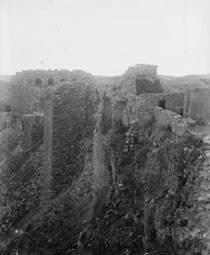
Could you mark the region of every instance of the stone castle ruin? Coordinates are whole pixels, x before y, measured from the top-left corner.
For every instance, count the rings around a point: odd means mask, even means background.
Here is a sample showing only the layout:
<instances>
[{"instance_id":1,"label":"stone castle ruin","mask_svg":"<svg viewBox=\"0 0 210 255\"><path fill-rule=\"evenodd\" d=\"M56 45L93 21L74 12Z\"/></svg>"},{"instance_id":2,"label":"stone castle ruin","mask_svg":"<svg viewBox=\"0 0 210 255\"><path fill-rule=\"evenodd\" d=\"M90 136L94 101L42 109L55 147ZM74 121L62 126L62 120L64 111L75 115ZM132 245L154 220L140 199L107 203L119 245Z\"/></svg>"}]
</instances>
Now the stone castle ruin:
<instances>
[{"instance_id":1,"label":"stone castle ruin","mask_svg":"<svg viewBox=\"0 0 210 255\"><path fill-rule=\"evenodd\" d=\"M54 196L71 184L73 180L80 172L79 167L82 161L82 154L80 140L85 136L93 132L94 124L94 108L95 100L93 88L94 84L94 79L91 75L81 71L64 71L24 71L21 73L17 73L12 82L12 126L24 134L24 148L32 148L41 137L43 141L44 151L44 167L46 170L43 174L43 181L45 189L43 197L48 197Z\"/></svg>"},{"instance_id":2,"label":"stone castle ruin","mask_svg":"<svg viewBox=\"0 0 210 255\"><path fill-rule=\"evenodd\" d=\"M12 88L11 112L0 119L1 130L10 127L22 134L22 148L27 151L40 143L43 147L43 169L41 174L42 190L41 202L45 203L71 187L83 170L85 153L84 144L85 137L91 137L93 144L93 163L94 191L107 193L110 186L117 184L125 186L131 195L139 177L139 173L136 169L139 162L136 162L132 170L133 176L130 180L130 174L121 173L123 167L119 163L120 159L126 165L129 160L135 161L134 152L136 147L144 143L139 140L141 136L139 127L155 122L158 127L171 132L174 140L178 141L189 134L196 122L208 125L210 117L210 89L198 89L172 93L165 92L157 75L157 66L151 65L137 65L130 68L112 84L106 87L100 87L97 83L97 78L83 71L54 70L54 71L31 70L18 73L14 76L11 84ZM207 193L209 189L204 180L202 189L198 191L196 203L200 200L205 201L201 205L205 210L209 210L206 204L206 196L202 193ZM209 151L209 142L208 137L204 137L202 141L206 144L206 152L207 158L204 163L203 174L206 181L209 177L208 171ZM206 216L199 212L195 215L201 218L202 224L198 223L196 227L200 231L204 231L205 235L209 235L209 230L202 225ZM129 214L130 207L128 202L125 206L125 211ZM158 146L153 141L154 151L158 151ZM179 233L185 235L186 228L182 228ZM150 131L147 131L146 135L149 140ZM119 144L115 143L118 137ZM149 225L145 229L151 229ZM207 254L206 250L201 254ZM178 234L178 238L183 239Z\"/></svg>"},{"instance_id":3,"label":"stone castle ruin","mask_svg":"<svg viewBox=\"0 0 210 255\"><path fill-rule=\"evenodd\" d=\"M95 120L94 115L97 109L97 97L106 93L107 103L109 106L110 112L105 115L106 122L115 125L123 124L125 126L129 126L133 122L138 121L143 122L153 117L158 118L172 125L176 119L171 112L176 113L180 116L187 117L198 120L198 118L209 119L208 106L209 100L201 100L208 97L208 90L185 91L187 93L165 93L157 76L157 66L145 65L137 65L128 69L121 78L118 83L105 92L98 90L96 79L91 75L81 71L56 70L52 71L33 70L25 71L16 74L12 82L12 113L10 119L12 126L24 133L25 138L23 141L25 148L32 148L43 135L44 153L44 166L45 172L43 173L45 193L57 194L71 184L76 175L80 172L79 167L80 162L79 158L81 154L80 143L82 137L93 132ZM104 139L99 135L99 141ZM157 110L156 106L163 110Z\"/></svg>"}]
</instances>

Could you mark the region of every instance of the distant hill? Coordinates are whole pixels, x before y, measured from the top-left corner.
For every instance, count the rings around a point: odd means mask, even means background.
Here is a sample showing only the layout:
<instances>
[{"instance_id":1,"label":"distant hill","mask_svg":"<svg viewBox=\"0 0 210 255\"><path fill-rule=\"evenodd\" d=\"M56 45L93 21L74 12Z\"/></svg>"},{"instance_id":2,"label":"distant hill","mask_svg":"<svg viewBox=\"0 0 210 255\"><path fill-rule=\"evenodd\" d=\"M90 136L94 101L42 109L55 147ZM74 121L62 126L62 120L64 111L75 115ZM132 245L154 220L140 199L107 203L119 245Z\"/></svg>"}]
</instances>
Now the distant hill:
<instances>
[{"instance_id":1,"label":"distant hill","mask_svg":"<svg viewBox=\"0 0 210 255\"><path fill-rule=\"evenodd\" d=\"M164 85L170 89L176 89L180 90L194 88L200 88L208 86L210 87L210 74L205 74L203 75L189 75L180 77L170 76L158 75L159 78ZM205 80L206 78L206 82Z\"/></svg>"},{"instance_id":2,"label":"distant hill","mask_svg":"<svg viewBox=\"0 0 210 255\"><path fill-rule=\"evenodd\" d=\"M210 74L202 74L204 75L196 74L189 74L191 75L181 76L157 75L161 82L163 84L162 85L166 91L174 91L187 89L194 88L200 88L208 86L210 87ZM121 78L121 76L105 76L95 75L96 82L99 89L105 87L109 87L119 82ZM5 93L7 93L7 83L9 83L14 75L0 75L0 99L1 99L5 97ZM204 80L202 82L202 79L206 79L206 83Z\"/></svg>"},{"instance_id":3,"label":"distant hill","mask_svg":"<svg viewBox=\"0 0 210 255\"><path fill-rule=\"evenodd\" d=\"M210 88L210 74L198 75L200 74L196 75L188 75L179 77L175 76L159 75L158 76L165 91L171 92L176 91L180 91L187 89L201 88L209 86ZM114 83L118 83L120 81L121 77L122 76L107 77L109 76L95 76L96 82L99 88L112 86ZM206 82L203 80L206 79Z\"/></svg>"},{"instance_id":4,"label":"distant hill","mask_svg":"<svg viewBox=\"0 0 210 255\"><path fill-rule=\"evenodd\" d=\"M0 81L10 82L12 78L14 75L0 75Z\"/></svg>"},{"instance_id":5,"label":"distant hill","mask_svg":"<svg viewBox=\"0 0 210 255\"><path fill-rule=\"evenodd\" d=\"M108 84L113 84L115 82L119 81L121 78L121 76L116 76L110 77L112 76L108 77L110 76L102 76L96 75L98 76L94 76L96 80L96 82L100 88L100 86L110 85Z\"/></svg>"}]
</instances>

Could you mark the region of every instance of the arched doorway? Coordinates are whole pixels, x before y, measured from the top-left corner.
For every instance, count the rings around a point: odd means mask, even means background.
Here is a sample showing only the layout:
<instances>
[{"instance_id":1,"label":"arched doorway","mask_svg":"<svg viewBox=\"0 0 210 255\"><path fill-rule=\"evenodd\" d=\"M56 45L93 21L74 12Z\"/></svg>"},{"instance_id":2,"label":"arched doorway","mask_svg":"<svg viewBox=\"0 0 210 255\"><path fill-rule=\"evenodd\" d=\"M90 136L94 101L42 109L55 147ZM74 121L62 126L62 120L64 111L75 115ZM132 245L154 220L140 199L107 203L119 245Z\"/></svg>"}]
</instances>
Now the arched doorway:
<instances>
[{"instance_id":1,"label":"arched doorway","mask_svg":"<svg viewBox=\"0 0 210 255\"><path fill-rule=\"evenodd\" d=\"M48 81L48 85L53 86L54 84L54 80L53 79L49 79Z\"/></svg>"},{"instance_id":2,"label":"arched doorway","mask_svg":"<svg viewBox=\"0 0 210 255\"><path fill-rule=\"evenodd\" d=\"M39 86L43 84L42 83L41 79L37 78L39 79L36 79L35 84Z\"/></svg>"}]
</instances>

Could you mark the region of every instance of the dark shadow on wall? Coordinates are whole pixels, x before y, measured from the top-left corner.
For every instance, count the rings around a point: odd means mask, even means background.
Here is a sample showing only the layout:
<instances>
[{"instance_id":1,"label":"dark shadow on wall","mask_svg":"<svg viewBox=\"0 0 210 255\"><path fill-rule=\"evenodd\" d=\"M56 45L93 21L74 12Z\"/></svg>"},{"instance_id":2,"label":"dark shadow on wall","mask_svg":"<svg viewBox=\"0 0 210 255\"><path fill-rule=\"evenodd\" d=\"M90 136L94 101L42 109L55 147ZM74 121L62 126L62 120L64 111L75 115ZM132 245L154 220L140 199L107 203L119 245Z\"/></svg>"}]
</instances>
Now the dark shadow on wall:
<instances>
[{"instance_id":1,"label":"dark shadow on wall","mask_svg":"<svg viewBox=\"0 0 210 255\"><path fill-rule=\"evenodd\" d=\"M159 80L155 80L155 81L145 78L138 78L140 79L136 79L136 94L137 96L142 94L149 93L162 93L163 91L162 86L161 88L161 84Z\"/></svg>"},{"instance_id":2,"label":"dark shadow on wall","mask_svg":"<svg viewBox=\"0 0 210 255\"><path fill-rule=\"evenodd\" d=\"M48 81L48 85L53 86L54 84L54 80L53 79L49 79Z\"/></svg>"},{"instance_id":3,"label":"dark shadow on wall","mask_svg":"<svg viewBox=\"0 0 210 255\"><path fill-rule=\"evenodd\" d=\"M41 79L36 79L35 84L38 86L42 85L42 83Z\"/></svg>"},{"instance_id":4,"label":"dark shadow on wall","mask_svg":"<svg viewBox=\"0 0 210 255\"><path fill-rule=\"evenodd\" d=\"M160 107L164 109L165 109L166 100L159 100L159 107Z\"/></svg>"}]
</instances>

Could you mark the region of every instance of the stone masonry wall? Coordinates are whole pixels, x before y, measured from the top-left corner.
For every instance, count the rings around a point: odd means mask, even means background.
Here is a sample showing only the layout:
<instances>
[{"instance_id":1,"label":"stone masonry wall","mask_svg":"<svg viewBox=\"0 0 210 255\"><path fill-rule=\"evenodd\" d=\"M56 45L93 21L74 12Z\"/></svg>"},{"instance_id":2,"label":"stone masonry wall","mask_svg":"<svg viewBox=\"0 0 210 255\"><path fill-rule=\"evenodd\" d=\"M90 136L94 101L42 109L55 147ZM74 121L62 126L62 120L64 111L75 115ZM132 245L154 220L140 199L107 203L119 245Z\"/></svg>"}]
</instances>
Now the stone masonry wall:
<instances>
[{"instance_id":1,"label":"stone masonry wall","mask_svg":"<svg viewBox=\"0 0 210 255\"><path fill-rule=\"evenodd\" d=\"M20 85L28 86L33 87L33 86L38 87L51 87L59 83L60 82L64 82L77 80L78 81L86 81L93 82L94 78L92 75L81 70L76 70L70 71L65 69L61 70L55 69L57 70L25 70L21 72L17 72L15 76L13 78L13 83Z\"/></svg>"},{"instance_id":2,"label":"stone masonry wall","mask_svg":"<svg viewBox=\"0 0 210 255\"><path fill-rule=\"evenodd\" d=\"M169 110L173 112L175 112L179 114L183 115L184 101L184 93L168 93L170 94L165 94L165 95L164 99L166 100L166 104L165 109Z\"/></svg>"},{"instance_id":3,"label":"stone masonry wall","mask_svg":"<svg viewBox=\"0 0 210 255\"><path fill-rule=\"evenodd\" d=\"M137 120L144 123L147 120L151 119L153 115L153 108L155 107L159 107L159 103L164 100L165 102L165 109L176 113L180 115L182 115L184 106L184 94L182 93L175 93L167 94L161 93L159 94L144 94L132 99L127 100L127 102L125 101L126 106L127 107L123 108L122 107L123 115L122 121L125 126L130 126L131 122ZM118 100L112 104L118 104ZM122 113L118 114L120 117Z\"/></svg>"},{"instance_id":4,"label":"stone masonry wall","mask_svg":"<svg viewBox=\"0 0 210 255\"><path fill-rule=\"evenodd\" d=\"M112 182L112 173L110 168L111 160L111 155L109 149L108 141L106 139L103 135L99 133L95 133L94 135L93 148L94 148L93 153L93 159L94 179L94 184L95 190L100 190L109 186Z\"/></svg>"},{"instance_id":5,"label":"stone masonry wall","mask_svg":"<svg viewBox=\"0 0 210 255\"><path fill-rule=\"evenodd\" d=\"M198 236L202 241L203 245L202 250L202 255L206 255L209 254L210 250L210 216L209 218L210 204L209 202L210 198L210 187L209 183L210 177L209 169L210 165L210 136L208 135L207 135L202 138L204 146L205 152L205 159L203 163L203 170L200 174L200 177L198 181L198 188L196 191L196 196L197 200L195 201L195 205L197 205L197 216L196 218L197 222L196 227L193 234Z\"/></svg>"},{"instance_id":6,"label":"stone masonry wall","mask_svg":"<svg viewBox=\"0 0 210 255\"><path fill-rule=\"evenodd\" d=\"M23 116L21 121L22 127L23 137L22 144L24 149L27 150L31 149L31 148L39 143L41 144L43 142L44 130L44 118L43 114L28 114Z\"/></svg>"},{"instance_id":7,"label":"stone masonry wall","mask_svg":"<svg viewBox=\"0 0 210 255\"><path fill-rule=\"evenodd\" d=\"M185 92L185 99L184 116L186 117L190 117L195 120L197 121L204 120L205 122L209 122L210 120L210 89L197 89L193 90L189 90Z\"/></svg>"},{"instance_id":8,"label":"stone masonry wall","mask_svg":"<svg viewBox=\"0 0 210 255\"><path fill-rule=\"evenodd\" d=\"M12 87L12 112L23 114L26 114L31 113L30 108L31 103L32 99L32 95L29 88L25 87L22 85L15 85L13 86Z\"/></svg>"},{"instance_id":9,"label":"stone masonry wall","mask_svg":"<svg viewBox=\"0 0 210 255\"><path fill-rule=\"evenodd\" d=\"M161 127L161 126L170 128L173 133L179 137L185 134L189 131L189 124L186 119L182 118L181 116L173 112L166 110L163 109L159 107L155 107L154 109L153 107L153 116L156 121L157 121L157 125Z\"/></svg>"},{"instance_id":10,"label":"stone masonry wall","mask_svg":"<svg viewBox=\"0 0 210 255\"><path fill-rule=\"evenodd\" d=\"M0 131L2 131L4 129L11 127L11 122L10 113L4 112L1 113L0 111Z\"/></svg>"},{"instance_id":11,"label":"stone masonry wall","mask_svg":"<svg viewBox=\"0 0 210 255\"><path fill-rule=\"evenodd\" d=\"M53 92L50 88L45 92L44 99L44 127L44 131L43 152L43 163L42 182L43 188L42 197L42 201L40 202L44 203L50 199L51 195L51 183L52 175L51 177L52 161L52 125L53 117L52 119L53 113L53 105L52 100L53 96Z\"/></svg>"},{"instance_id":12,"label":"stone masonry wall","mask_svg":"<svg viewBox=\"0 0 210 255\"><path fill-rule=\"evenodd\" d=\"M42 96L44 93L44 88L29 87L22 85L14 85L13 83L11 92L12 94L11 96L12 100L11 109L13 113L24 114L30 114L34 112L43 112L43 107Z\"/></svg>"},{"instance_id":13,"label":"stone masonry wall","mask_svg":"<svg viewBox=\"0 0 210 255\"><path fill-rule=\"evenodd\" d=\"M129 68L122 76L120 81L114 92L115 93L117 97L126 98L130 100L137 97L141 94L150 93L159 93L163 92L160 82L157 76L157 66L147 65L141 65L141 64Z\"/></svg>"},{"instance_id":14,"label":"stone masonry wall","mask_svg":"<svg viewBox=\"0 0 210 255\"><path fill-rule=\"evenodd\" d=\"M90 130L93 125L86 119L91 117L87 112L89 102L86 97L88 88L85 83L74 82L72 83L65 83L58 86L52 90L46 106L45 117L45 125L44 144L46 152L45 159L46 157L46 162L44 169L46 168L46 178L51 183L46 186L51 187L52 195L53 196L66 189L71 184L74 179L81 171L83 158L81 140L86 134L91 132Z\"/></svg>"}]
</instances>

